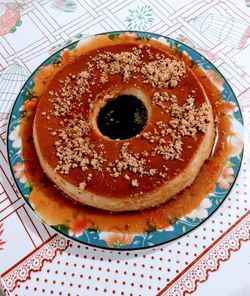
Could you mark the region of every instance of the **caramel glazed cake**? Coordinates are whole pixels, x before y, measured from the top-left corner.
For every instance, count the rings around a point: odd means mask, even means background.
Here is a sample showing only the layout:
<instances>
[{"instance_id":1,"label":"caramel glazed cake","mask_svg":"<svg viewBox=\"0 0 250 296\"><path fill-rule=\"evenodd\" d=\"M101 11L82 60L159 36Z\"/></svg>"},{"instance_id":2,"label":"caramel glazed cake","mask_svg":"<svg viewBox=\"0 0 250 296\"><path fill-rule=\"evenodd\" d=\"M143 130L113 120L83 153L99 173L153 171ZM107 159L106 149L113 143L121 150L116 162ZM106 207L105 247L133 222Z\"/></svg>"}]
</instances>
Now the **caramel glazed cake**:
<instances>
[{"instance_id":1,"label":"caramel glazed cake","mask_svg":"<svg viewBox=\"0 0 250 296\"><path fill-rule=\"evenodd\" d=\"M78 46L76 50L63 52L61 61L45 68L47 73L39 92L39 81L36 86L39 100L33 127L33 134L36 151L41 165L46 174L65 195L76 201L94 207L111 211L123 211L140 210L158 205L174 197L176 193L191 185L211 151L214 140L214 122L212 108L209 100L201 84L181 54L175 53L167 46L157 41L138 40L130 35L122 35L112 40L106 36L96 36L82 46Z\"/></svg>"}]
</instances>

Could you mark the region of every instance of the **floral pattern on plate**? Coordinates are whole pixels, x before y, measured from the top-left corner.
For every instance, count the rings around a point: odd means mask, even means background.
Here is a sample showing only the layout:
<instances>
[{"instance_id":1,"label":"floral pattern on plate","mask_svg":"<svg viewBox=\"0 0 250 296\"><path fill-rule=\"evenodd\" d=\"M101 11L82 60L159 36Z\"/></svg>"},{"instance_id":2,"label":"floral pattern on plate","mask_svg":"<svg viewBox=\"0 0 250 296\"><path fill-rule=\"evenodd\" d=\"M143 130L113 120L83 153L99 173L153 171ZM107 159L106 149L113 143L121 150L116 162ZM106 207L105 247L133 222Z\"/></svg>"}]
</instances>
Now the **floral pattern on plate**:
<instances>
[{"instance_id":1,"label":"floral pattern on plate","mask_svg":"<svg viewBox=\"0 0 250 296\"><path fill-rule=\"evenodd\" d=\"M222 75L209 61L196 51L178 41L160 35L143 32L112 32L107 35L112 39L123 33L136 35L138 38L155 39L168 45L177 50L185 53L192 59L193 63L197 64L204 70L220 91L223 99L229 103L230 108L227 110L231 117L234 134L230 139L233 149L232 155L228 160L226 165L217 183L214 191L204 198L200 205L189 214L176 221L170 226L164 229L148 231L148 233L131 235L122 233L103 232L92 229L86 229L86 225L85 221L76 221L70 230L65 224L52 227L61 234L78 242L98 247L109 249L142 249L155 246L166 243L178 238L194 229L211 216L225 199L229 193L234 183L239 171L243 152L243 123L239 105L233 92L229 85ZM21 139L18 133L21 118L30 110L35 109L35 102L29 95L34 84L34 78L39 71L39 67L30 77L20 92L14 105L10 118L8 129L8 156L14 179L19 190L24 197L27 203L32 207L28 198L32 189L24 173L24 162L22 158L22 146ZM46 66L51 63L55 63L63 52L74 49L80 41L76 41L65 48L61 49L44 62L41 66Z\"/></svg>"}]
</instances>

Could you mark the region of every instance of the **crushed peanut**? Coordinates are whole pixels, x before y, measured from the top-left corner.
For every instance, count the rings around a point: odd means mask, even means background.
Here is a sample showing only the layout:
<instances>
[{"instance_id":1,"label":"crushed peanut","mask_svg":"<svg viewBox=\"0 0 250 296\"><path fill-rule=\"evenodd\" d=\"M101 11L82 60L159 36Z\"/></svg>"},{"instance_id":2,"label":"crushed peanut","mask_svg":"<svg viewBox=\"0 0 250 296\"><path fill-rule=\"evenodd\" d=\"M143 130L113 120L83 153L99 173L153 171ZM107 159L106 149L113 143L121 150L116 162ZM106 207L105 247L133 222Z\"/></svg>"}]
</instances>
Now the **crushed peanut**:
<instances>
[{"instance_id":1,"label":"crushed peanut","mask_svg":"<svg viewBox=\"0 0 250 296\"><path fill-rule=\"evenodd\" d=\"M104 84L108 82L108 76L111 74L121 74L124 82L127 82L133 75L137 73L141 74L144 78L144 83L150 84L154 87L162 88L163 87L176 87L181 78L185 75L186 71L184 62L173 59L167 58L162 54L161 55L157 54L156 56L156 60L148 63L142 62L141 58L142 50L143 46L133 47L132 52L127 52L115 53L107 52L99 54L93 60L97 65L97 69L101 71L100 82ZM146 50L151 60L153 58L149 47L145 46Z\"/></svg>"},{"instance_id":2,"label":"crushed peanut","mask_svg":"<svg viewBox=\"0 0 250 296\"><path fill-rule=\"evenodd\" d=\"M97 65L97 69L101 71L100 82L104 83L108 82L108 74L121 74L124 82L128 81L134 73L138 73L140 68L139 67L142 62L140 58L141 50L136 47L134 47L131 52L123 52L114 54L110 52L106 52L101 54L98 54L97 57L93 58Z\"/></svg>"},{"instance_id":3,"label":"crushed peanut","mask_svg":"<svg viewBox=\"0 0 250 296\"><path fill-rule=\"evenodd\" d=\"M88 136L90 129L90 124L79 116L69 121L67 126L54 132L59 139L55 141L56 153L58 160L56 170L63 174L68 174L71 169L79 167L84 171L85 171L91 168L101 171L102 169L102 165L105 161L103 151L97 152L95 145L93 144ZM88 178L90 179L90 175Z\"/></svg>"},{"instance_id":4,"label":"crushed peanut","mask_svg":"<svg viewBox=\"0 0 250 296\"><path fill-rule=\"evenodd\" d=\"M155 92L152 99L152 104L160 106L167 114L168 112L168 106L167 108L166 102L176 103L177 101L177 99L175 95L168 95L168 93L166 92L161 93L157 92Z\"/></svg>"},{"instance_id":5,"label":"crushed peanut","mask_svg":"<svg viewBox=\"0 0 250 296\"><path fill-rule=\"evenodd\" d=\"M73 109L74 105L79 106L81 100L81 96L85 93L90 93L90 88L89 80L92 75L92 66L93 65L89 64L88 70L82 71L76 75L69 74L64 80L59 80L62 85L59 91L59 93L51 91L49 91L49 94L54 97L49 99L53 106L52 114L57 117L60 116L64 116L70 113Z\"/></svg>"},{"instance_id":6,"label":"crushed peanut","mask_svg":"<svg viewBox=\"0 0 250 296\"><path fill-rule=\"evenodd\" d=\"M139 187L139 183L137 179L133 179L131 182L131 185L134 187Z\"/></svg>"},{"instance_id":7,"label":"crushed peanut","mask_svg":"<svg viewBox=\"0 0 250 296\"><path fill-rule=\"evenodd\" d=\"M161 58L157 60L144 65L141 69L140 73L144 76L144 83L147 83L154 87L162 88L163 87L176 87L181 78L183 77L186 72L185 65L186 64L182 61L178 61L174 59L165 58Z\"/></svg>"},{"instance_id":8,"label":"crushed peanut","mask_svg":"<svg viewBox=\"0 0 250 296\"><path fill-rule=\"evenodd\" d=\"M128 171L134 174L141 176L147 175L148 176L153 176L157 173L157 169L147 169L146 167L147 163L147 159L141 154L128 151L128 148L130 144L127 142L122 145L122 146L120 150L119 159L118 159L113 163L109 163L107 167L107 171L111 173L109 174L114 177L119 177L123 171ZM129 176L124 175L124 179L129 180Z\"/></svg>"},{"instance_id":9,"label":"crushed peanut","mask_svg":"<svg viewBox=\"0 0 250 296\"><path fill-rule=\"evenodd\" d=\"M173 119L169 121L170 126L177 129L181 136L189 136L194 137L198 131L205 133L207 128L207 124L209 123L209 107L207 103L203 103L200 107L196 108L194 105L195 98L189 97L184 105L179 107L177 103L172 104L171 109L171 114Z\"/></svg>"}]
</instances>

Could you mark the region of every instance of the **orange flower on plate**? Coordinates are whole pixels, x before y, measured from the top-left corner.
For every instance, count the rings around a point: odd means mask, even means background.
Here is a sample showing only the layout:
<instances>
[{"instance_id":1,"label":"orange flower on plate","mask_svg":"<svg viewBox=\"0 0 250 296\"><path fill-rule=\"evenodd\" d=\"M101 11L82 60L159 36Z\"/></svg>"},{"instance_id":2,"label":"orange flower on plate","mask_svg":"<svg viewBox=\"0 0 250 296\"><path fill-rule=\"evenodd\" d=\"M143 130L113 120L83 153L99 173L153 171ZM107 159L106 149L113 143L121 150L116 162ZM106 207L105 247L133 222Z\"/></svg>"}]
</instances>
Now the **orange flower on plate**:
<instances>
[{"instance_id":1,"label":"orange flower on plate","mask_svg":"<svg viewBox=\"0 0 250 296\"><path fill-rule=\"evenodd\" d=\"M153 222L152 224L154 225L157 230L161 230L166 228L169 224L169 222L167 220L166 215L162 212L164 211L159 210L157 211L156 211L155 215L152 222Z\"/></svg>"},{"instance_id":2,"label":"orange flower on plate","mask_svg":"<svg viewBox=\"0 0 250 296\"><path fill-rule=\"evenodd\" d=\"M31 111L35 109L37 105L38 101L38 100L34 98L30 100L27 100L25 101L23 106L21 107L20 111Z\"/></svg>"},{"instance_id":3,"label":"orange flower on plate","mask_svg":"<svg viewBox=\"0 0 250 296\"><path fill-rule=\"evenodd\" d=\"M233 168L225 167L227 168L224 168L221 176L219 180L219 187L222 189L229 189L231 182L232 184L235 178L234 176L234 172Z\"/></svg>"},{"instance_id":4,"label":"orange flower on plate","mask_svg":"<svg viewBox=\"0 0 250 296\"><path fill-rule=\"evenodd\" d=\"M86 219L82 218L83 219L76 220L72 225L70 228L69 232L71 236L72 235L77 236L77 237L82 235L83 231L85 230L88 225L88 221Z\"/></svg>"},{"instance_id":5,"label":"orange flower on plate","mask_svg":"<svg viewBox=\"0 0 250 296\"><path fill-rule=\"evenodd\" d=\"M39 69L35 76L33 80L34 80L34 84L40 83L43 82L45 83L51 75L51 70L50 66L43 66L43 67Z\"/></svg>"},{"instance_id":6,"label":"orange flower on plate","mask_svg":"<svg viewBox=\"0 0 250 296\"><path fill-rule=\"evenodd\" d=\"M20 129L20 125L16 125L12 131L10 132L9 137L10 140L14 142L12 144L13 148L20 148L22 145L22 141L19 133Z\"/></svg>"},{"instance_id":7,"label":"orange flower on plate","mask_svg":"<svg viewBox=\"0 0 250 296\"><path fill-rule=\"evenodd\" d=\"M111 247L118 247L131 244L133 240L133 235L129 234L117 233L113 233L104 232L100 233L100 239L101 239L105 240L108 246Z\"/></svg>"},{"instance_id":8,"label":"orange flower on plate","mask_svg":"<svg viewBox=\"0 0 250 296\"><path fill-rule=\"evenodd\" d=\"M236 134L234 134L230 137L230 141L232 152L231 150L231 155L235 155L234 156L238 155L242 152L244 144L244 140L243 140L242 136L239 136L241 135L234 133Z\"/></svg>"},{"instance_id":9,"label":"orange flower on plate","mask_svg":"<svg viewBox=\"0 0 250 296\"><path fill-rule=\"evenodd\" d=\"M127 32L123 34L130 37L132 37L137 38L137 34L134 32ZM117 36L119 36L118 34Z\"/></svg>"},{"instance_id":10,"label":"orange flower on plate","mask_svg":"<svg viewBox=\"0 0 250 296\"><path fill-rule=\"evenodd\" d=\"M13 170L15 171L14 177L15 176L16 179L18 179L20 183L25 184L27 182L27 178L25 174L25 168L24 163L18 162L13 166Z\"/></svg>"},{"instance_id":11,"label":"orange flower on plate","mask_svg":"<svg viewBox=\"0 0 250 296\"><path fill-rule=\"evenodd\" d=\"M62 52L61 57L61 61L63 64L67 64L73 60L73 55L71 51L67 49L66 49Z\"/></svg>"},{"instance_id":12,"label":"orange flower on plate","mask_svg":"<svg viewBox=\"0 0 250 296\"><path fill-rule=\"evenodd\" d=\"M224 83L224 79L220 76L219 77L218 73L213 70L206 70L206 73L208 77L216 87L220 90L224 89L223 88Z\"/></svg>"},{"instance_id":13,"label":"orange flower on plate","mask_svg":"<svg viewBox=\"0 0 250 296\"><path fill-rule=\"evenodd\" d=\"M226 110L224 111L228 113L233 112L238 110L238 109L237 105L233 102L223 102L223 109Z\"/></svg>"}]
</instances>

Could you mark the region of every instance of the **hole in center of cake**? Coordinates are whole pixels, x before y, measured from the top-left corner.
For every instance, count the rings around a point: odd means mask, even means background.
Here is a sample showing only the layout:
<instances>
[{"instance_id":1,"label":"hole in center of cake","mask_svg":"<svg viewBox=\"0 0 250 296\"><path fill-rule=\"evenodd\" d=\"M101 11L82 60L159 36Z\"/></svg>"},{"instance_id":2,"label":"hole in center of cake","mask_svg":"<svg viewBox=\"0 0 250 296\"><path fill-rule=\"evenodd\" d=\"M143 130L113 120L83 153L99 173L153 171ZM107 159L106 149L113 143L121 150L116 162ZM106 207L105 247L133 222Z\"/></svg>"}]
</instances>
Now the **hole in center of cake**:
<instances>
[{"instance_id":1,"label":"hole in center of cake","mask_svg":"<svg viewBox=\"0 0 250 296\"><path fill-rule=\"evenodd\" d=\"M120 140L128 139L135 136L141 132L144 128L147 122L148 116L146 107L142 101L135 96L131 95L119 95L114 99L101 108L97 117L97 124L99 129L102 134L112 139L122 139Z\"/></svg>"}]
</instances>

